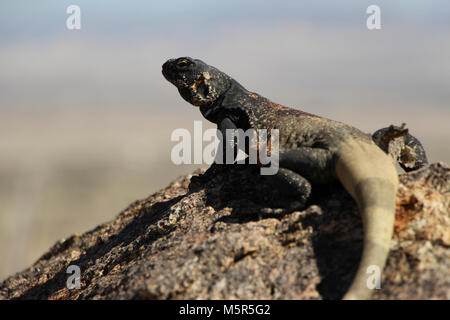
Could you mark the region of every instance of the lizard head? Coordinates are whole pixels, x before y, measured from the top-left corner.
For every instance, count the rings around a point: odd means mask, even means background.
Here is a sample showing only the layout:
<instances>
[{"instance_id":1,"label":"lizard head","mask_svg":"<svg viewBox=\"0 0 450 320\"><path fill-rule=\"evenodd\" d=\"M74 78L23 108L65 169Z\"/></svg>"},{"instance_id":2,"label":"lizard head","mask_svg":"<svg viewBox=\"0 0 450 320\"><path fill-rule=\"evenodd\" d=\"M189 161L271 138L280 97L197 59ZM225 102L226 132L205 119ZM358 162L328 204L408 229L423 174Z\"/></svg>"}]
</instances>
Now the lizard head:
<instances>
[{"instance_id":1,"label":"lizard head","mask_svg":"<svg viewBox=\"0 0 450 320\"><path fill-rule=\"evenodd\" d=\"M231 82L231 78L224 73L200 60L194 59L187 57L182 57L175 59L171 59L165 62L162 67L162 73L167 80L177 87L180 94L186 101L196 106L206 106L214 104L218 98L230 88Z\"/></svg>"}]
</instances>

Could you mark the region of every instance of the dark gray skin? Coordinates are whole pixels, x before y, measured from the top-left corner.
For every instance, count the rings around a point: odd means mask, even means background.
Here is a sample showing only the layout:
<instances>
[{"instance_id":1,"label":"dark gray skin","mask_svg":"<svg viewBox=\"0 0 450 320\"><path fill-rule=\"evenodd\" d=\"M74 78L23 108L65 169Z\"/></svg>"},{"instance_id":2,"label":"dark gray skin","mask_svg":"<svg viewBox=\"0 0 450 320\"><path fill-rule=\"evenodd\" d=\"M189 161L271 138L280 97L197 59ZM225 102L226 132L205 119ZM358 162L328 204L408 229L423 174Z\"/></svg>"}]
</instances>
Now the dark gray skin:
<instances>
[{"instance_id":1,"label":"dark gray skin","mask_svg":"<svg viewBox=\"0 0 450 320\"><path fill-rule=\"evenodd\" d=\"M370 136L351 126L277 104L255 93L248 91L236 81L221 71L201 61L187 57L168 60L162 67L163 76L178 88L180 95L189 103L200 108L202 115L208 120L216 124L224 136L227 129L279 129L279 171L273 178L281 181L299 194L301 201L306 201L311 191L311 185L318 185L339 180L357 202L362 215L365 235L363 253L358 271L345 299L359 299L368 298L371 292L366 286L367 268L374 265L382 269L386 260L392 235L394 221L396 192L398 183L397 173L392 161L372 140ZM224 165L214 165L204 174L207 178ZM235 148L235 142L222 143L222 149ZM248 155L250 146L246 146L244 150Z\"/></svg>"}]
</instances>

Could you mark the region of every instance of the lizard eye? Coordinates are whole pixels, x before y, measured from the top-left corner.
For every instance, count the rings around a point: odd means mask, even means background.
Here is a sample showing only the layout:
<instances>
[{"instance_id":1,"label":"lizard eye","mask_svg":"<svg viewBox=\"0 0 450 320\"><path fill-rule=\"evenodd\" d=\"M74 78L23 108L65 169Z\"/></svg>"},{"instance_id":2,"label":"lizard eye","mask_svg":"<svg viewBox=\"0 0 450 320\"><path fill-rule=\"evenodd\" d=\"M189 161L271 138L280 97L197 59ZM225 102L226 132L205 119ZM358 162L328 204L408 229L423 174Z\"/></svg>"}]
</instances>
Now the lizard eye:
<instances>
[{"instance_id":1,"label":"lizard eye","mask_svg":"<svg viewBox=\"0 0 450 320\"><path fill-rule=\"evenodd\" d=\"M184 69L190 65L191 65L191 62L187 59L182 59L178 61L177 60L176 67L180 69Z\"/></svg>"}]
</instances>

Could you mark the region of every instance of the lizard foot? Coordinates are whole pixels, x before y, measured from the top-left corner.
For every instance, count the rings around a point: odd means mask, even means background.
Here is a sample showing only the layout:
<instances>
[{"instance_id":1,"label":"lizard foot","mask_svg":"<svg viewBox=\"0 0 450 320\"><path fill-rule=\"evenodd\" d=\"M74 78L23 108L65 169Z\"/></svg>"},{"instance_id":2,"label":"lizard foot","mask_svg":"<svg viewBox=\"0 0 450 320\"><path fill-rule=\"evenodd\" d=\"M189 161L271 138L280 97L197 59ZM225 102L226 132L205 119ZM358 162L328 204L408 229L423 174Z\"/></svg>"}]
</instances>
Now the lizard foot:
<instances>
[{"instance_id":1,"label":"lizard foot","mask_svg":"<svg viewBox=\"0 0 450 320\"><path fill-rule=\"evenodd\" d=\"M377 145L397 162L405 172L416 170L425 166L428 164L426 153L420 141L409 133L407 128L405 128L404 122L401 127L392 125L388 127L377 130L372 136L372 138Z\"/></svg>"}]
</instances>

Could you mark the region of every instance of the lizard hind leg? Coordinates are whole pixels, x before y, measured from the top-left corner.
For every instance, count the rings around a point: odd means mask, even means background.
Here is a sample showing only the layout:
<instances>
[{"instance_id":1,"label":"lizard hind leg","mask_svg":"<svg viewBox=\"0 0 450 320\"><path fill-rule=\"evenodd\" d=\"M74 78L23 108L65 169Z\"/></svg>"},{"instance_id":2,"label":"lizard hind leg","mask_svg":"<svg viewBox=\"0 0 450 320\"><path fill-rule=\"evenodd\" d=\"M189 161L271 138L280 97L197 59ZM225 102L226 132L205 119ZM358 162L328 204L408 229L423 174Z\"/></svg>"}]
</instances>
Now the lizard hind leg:
<instances>
[{"instance_id":1,"label":"lizard hind leg","mask_svg":"<svg viewBox=\"0 0 450 320\"><path fill-rule=\"evenodd\" d=\"M291 170L283 168L279 168L278 172L275 175L265 176L267 183L273 185L281 194L286 196L290 198L294 198L296 200L289 204L289 207L293 209L299 209L304 207L310 196L312 188L311 183L305 178L299 174ZM286 202L282 205L286 207Z\"/></svg>"},{"instance_id":2,"label":"lizard hind leg","mask_svg":"<svg viewBox=\"0 0 450 320\"><path fill-rule=\"evenodd\" d=\"M400 166L405 172L408 172L422 168L428 164L427 156L422 144L417 138L410 134L403 123L402 127L392 126L377 130L372 136L373 141L384 151L392 157Z\"/></svg>"}]
</instances>

